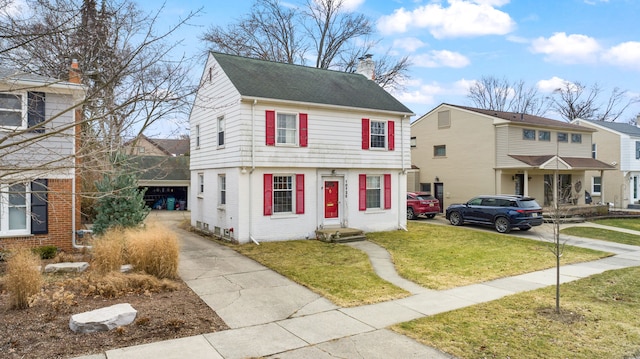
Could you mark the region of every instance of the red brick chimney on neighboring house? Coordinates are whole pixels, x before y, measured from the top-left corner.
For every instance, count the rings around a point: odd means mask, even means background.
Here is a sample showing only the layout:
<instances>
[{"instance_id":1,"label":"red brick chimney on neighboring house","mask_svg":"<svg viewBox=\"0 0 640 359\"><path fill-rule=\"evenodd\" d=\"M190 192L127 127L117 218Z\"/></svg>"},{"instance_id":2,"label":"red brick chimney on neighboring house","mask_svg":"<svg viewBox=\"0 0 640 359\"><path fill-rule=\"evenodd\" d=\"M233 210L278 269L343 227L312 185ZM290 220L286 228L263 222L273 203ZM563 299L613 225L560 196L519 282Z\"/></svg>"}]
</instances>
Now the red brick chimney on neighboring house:
<instances>
[{"instance_id":1,"label":"red brick chimney on neighboring house","mask_svg":"<svg viewBox=\"0 0 640 359\"><path fill-rule=\"evenodd\" d=\"M73 59L70 67L69 74L69 82L77 84L81 84L81 78L80 71L77 59Z\"/></svg>"}]
</instances>

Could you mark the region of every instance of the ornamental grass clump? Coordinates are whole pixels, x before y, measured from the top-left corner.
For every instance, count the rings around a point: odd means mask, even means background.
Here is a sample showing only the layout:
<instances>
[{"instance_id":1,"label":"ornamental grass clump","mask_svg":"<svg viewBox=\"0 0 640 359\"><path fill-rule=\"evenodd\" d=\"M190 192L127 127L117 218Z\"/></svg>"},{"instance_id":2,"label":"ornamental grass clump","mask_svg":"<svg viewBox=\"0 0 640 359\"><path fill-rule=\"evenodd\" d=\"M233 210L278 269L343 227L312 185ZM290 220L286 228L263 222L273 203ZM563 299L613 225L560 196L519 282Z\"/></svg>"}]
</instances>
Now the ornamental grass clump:
<instances>
[{"instance_id":1,"label":"ornamental grass clump","mask_svg":"<svg viewBox=\"0 0 640 359\"><path fill-rule=\"evenodd\" d=\"M95 271L99 273L104 274L114 271L119 271L125 260L125 233L122 229L114 228L107 231L92 242L92 252L93 256L92 261L92 266Z\"/></svg>"},{"instance_id":2,"label":"ornamental grass clump","mask_svg":"<svg viewBox=\"0 0 640 359\"><path fill-rule=\"evenodd\" d=\"M167 278L173 279L178 277L179 246L176 234L165 226L159 223L151 222L145 226L142 230L130 229L126 231L127 245L127 252L129 259L135 270L143 271L160 279Z\"/></svg>"},{"instance_id":3,"label":"ornamental grass clump","mask_svg":"<svg viewBox=\"0 0 640 359\"><path fill-rule=\"evenodd\" d=\"M43 278L40 269L41 262L39 256L28 249L19 249L11 254L7 262L5 281L5 288L9 294L9 302L11 307L17 309L24 309L29 307L29 302L30 298L39 293L43 284Z\"/></svg>"}]
</instances>

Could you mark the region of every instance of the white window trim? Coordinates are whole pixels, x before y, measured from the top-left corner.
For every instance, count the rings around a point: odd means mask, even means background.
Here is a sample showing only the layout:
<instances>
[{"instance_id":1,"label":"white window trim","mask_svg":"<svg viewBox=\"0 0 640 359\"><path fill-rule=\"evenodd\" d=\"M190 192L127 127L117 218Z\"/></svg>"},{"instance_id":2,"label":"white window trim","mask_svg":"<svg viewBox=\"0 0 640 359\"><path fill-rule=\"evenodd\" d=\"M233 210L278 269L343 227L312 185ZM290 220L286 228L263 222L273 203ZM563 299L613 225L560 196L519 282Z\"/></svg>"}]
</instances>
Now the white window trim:
<instances>
[{"instance_id":1,"label":"white window trim","mask_svg":"<svg viewBox=\"0 0 640 359\"><path fill-rule=\"evenodd\" d=\"M227 192L226 185L226 174L218 174L218 207L220 208L224 208L226 207L227 195L226 197ZM224 192L225 203L222 203L222 193Z\"/></svg>"},{"instance_id":2,"label":"white window trim","mask_svg":"<svg viewBox=\"0 0 640 359\"><path fill-rule=\"evenodd\" d=\"M9 185L4 184L0 186L0 237L7 237L31 235L31 195L30 186L27 182L25 185L25 212L26 228L17 230L9 230L9 191L8 193Z\"/></svg>"},{"instance_id":3,"label":"white window trim","mask_svg":"<svg viewBox=\"0 0 640 359\"><path fill-rule=\"evenodd\" d=\"M198 197L203 197L204 193L204 173L199 173L197 174L198 182L198 189L197 187L198 193Z\"/></svg>"},{"instance_id":4,"label":"white window trim","mask_svg":"<svg viewBox=\"0 0 640 359\"><path fill-rule=\"evenodd\" d=\"M366 208L366 212L370 213L375 212L384 212L384 175L376 174L368 174L366 176L367 180L366 184L368 184L368 179L371 177L377 177L379 180L379 207L371 207L370 208L366 197L365 200ZM370 187L366 186L365 191L368 192Z\"/></svg>"},{"instance_id":5,"label":"white window trim","mask_svg":"<svg viewBox=\"0 0 640 359\"><path fill-rule=\"evenodd\" d=\"M197 124L195 126L195 148L198 149L199 149L201 144L200 131L200 126L201 125Z\"/></svg>"},{"instance_id":6,"label":"white window trim","mask_svg":"<svg viewBox=\"0 0 640 359\"><path fill-rule=\"evenodd\" d=\"M288 112L277 112L275 116L275 146L292 147L299 147L299 140L300 122L298 113ZM283 143L279 142L278 130L280 130L278 118L281 115L291 115L295 117L294 123L295 127L294 142L290 143L287 142Z\"/></svg>"},{"instance_id":7,"label":"white window trim","mask_svg":"<svg viewBox=\"0 0 640 359\"><path fill-rule=\"evenodd\" d=\"M288 218L297 217L296 210L296 174L276 174L272 174L273 178L272 185L272 203L271 203L273 211L271 216L278 218ZM291 211L283 212L276 212L275 207L275 194L276 190L274 186L276 185L275 177L291 177Z\"/></svg>"},{"instance_id":8,"label":"white window trim","mask_svg":"<svg viewBox=\"0 0 640 359\"><path fill-rule=\"evenodd\" d=\"M388 130L388 121L382 120L370 120L369 123L369 150L374 150L386 151L388 148L388 135L389 137ZM384 136L384 145L381 147L374 147L373 144L372 137L374 136L373 129L373 124L375 123L383 123L383 127L384 133L383 138Z\"/></svg>"},{"instance_id":9,"label":"white window trim","mask_svg":"<svg viewBox=\"0 0 640 359\"><path fill-rule=\"evenodd\" d=\"M602 177L598 176L596 176L591 178L591 195L601 195L601 191L596 192L594 189L595 185L595 178L600 178L600 188L602 191Z\"/></svg>"},{"instance_id":10,"label":"white window trim","mask_svg":"<svg viewBox=\"0 0 640 359\"><path fill-rule=\"evenodd\" d=\"M7 126L0 124L0 130L26 130L28 127L28 118L27 114L28 110L28 106L27 101L28 95L26 91L0 91L0 93L5 94L16 95L21 97L21 126ZM18 111L7 109L3 109L3 111L12 112L18 112Z\"/></svg>"}]
</instances>

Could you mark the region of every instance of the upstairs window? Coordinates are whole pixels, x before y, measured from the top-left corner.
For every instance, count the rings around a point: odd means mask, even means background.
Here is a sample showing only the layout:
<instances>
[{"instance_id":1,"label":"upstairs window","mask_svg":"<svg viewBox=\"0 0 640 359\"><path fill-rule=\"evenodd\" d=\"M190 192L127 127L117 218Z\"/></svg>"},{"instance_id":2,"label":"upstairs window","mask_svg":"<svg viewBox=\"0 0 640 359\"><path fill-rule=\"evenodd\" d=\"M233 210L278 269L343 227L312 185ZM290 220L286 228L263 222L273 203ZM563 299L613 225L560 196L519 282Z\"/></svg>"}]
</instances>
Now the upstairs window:
<instances>
[{"instance_id":1,"label":"upstairs window","mask_svg":"<svg viewBox=\"0 0 640 359\"><path fill-rule=\"evenodd\" d=\"M560 142L568 142L568 134L563 132L559 132L558 134L557 132L557 141Z\"/></svg>"},{"instance_id":2,"label":"upstairs window","mask_svg":"<svg viewBox=\"0 0 640 359\"><path fill-rule=\"evenodd\" d=\"M535 141L536 137L536 131L531 129L523 129L523 139L526 140L531 140Z\"/></svg>"},{"instance_id":3,"label":"upstairs window","mask_svg":"<svg viewBox=\"0 0 640 359\"><path fill-rule=\"evenodd\" d=\"M224 146L225 142L225 121L224 116L220 116L217 120L218 141L218 147Z\"/></svg>"},{"instance_id":4,"label":"upstairs window","mask_svg":"<svg viewBox=\"0 0 640 359\"><path fill-rule=\"evenodd\" d=\"M544 131L540 130L539 132L538 130L538 140L541 141L550 141L551 135L550 131Z\"/></svg>"},{"instance_id":5,"label":"upstairs window","mask_svg":"<svg viewBox=\"0 0 640 359\"><path fill-rule=\"evenodd\" d=\"M574 143L580 143L582 142L582 138L581 134L576 134L572 133L571 136L571 142Z\"/></svg>"},{"instance_id":6,"label":"upstairs window","mask_svg":"<svg viewBox=\"0 0 640 359\"><path fill-rule=\"evenodd\" d=\"M44 128L39 125L45 121L45 93L39 92L28 92L26 93L0 93L0 128L5 128L15 130L31 128L31 132L36 132L40 133L44 132Z\"/></svg>"},{"instance_id":7,"label":"upstairs window","mask_svg":"<svg viewBox=\"0 0 640 359\"><path fill-rule=\"evenodd\" d=\"M277 113L272 110L267 110L265 113L266 127L265 131L266 135L266 146L272 146L279 145L292 146L307 147L308 141L308 118L307 114L301 113L297 114L287 113Z\"/></svg>"},{"instance_id":8,"label":"upstairs window","mask_svg":"<svg viewBox=\"0 0 640 359\"><path fill-rule=\"evenodd\" d=\"M595 159L596 159L597 155L597 147L595 143L593 143L592 146L592 158Z\"/></svg>"},{"instance_id":9,"label":"upstairs window","mask_svg":"<svg viewBox=\"0 0 640 359\"><path fill-rule=\"evenodd\" d=\"M395 121L381 121L362 118L362 149L386 149L392 152L395 148Z\"/></svg>"},{"instance_id":10,"label":"upstairs window","mask_svg":"<svg viewBox=\"0 0 640 359\"><path fill-rule=\"evenodd\" d=\"M196 148L199 148L200 146L200 127L198 123L195 127L195 144Z\"/></svg>"},{"instance_id":11,"label":"upstairs window","mask_svg":"<svg viewBox=\"0 0 640 359\"><path fill-rule=\"evenodd\" d=\"M640 159L640 141L636 141L635 145L635 157L636 159Z\"/></svg>"},{"instance_id":12,"label":"upstairs window","mask_svg":"<svg viewBox=\"0 0 640 359\"><path fill-rule=\"evenodd\" d=\"M433 147L433 156L436 157L446 157L446 145L437 145Z\"/></svg>"}]
</instances>

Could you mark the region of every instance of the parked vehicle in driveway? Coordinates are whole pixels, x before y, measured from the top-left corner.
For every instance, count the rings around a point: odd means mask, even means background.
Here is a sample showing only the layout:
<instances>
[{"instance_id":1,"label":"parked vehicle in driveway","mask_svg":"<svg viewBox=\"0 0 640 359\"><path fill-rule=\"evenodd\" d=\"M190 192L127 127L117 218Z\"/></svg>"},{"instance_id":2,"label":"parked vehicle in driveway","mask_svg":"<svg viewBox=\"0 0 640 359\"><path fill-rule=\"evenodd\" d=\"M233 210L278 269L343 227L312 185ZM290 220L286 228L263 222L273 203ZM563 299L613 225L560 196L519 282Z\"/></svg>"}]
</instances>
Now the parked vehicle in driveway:
<instances>
[{"instance_id":1,"label":"parked vehicle in driveway","mask_svg":"<svg viewBox=\"0 0 640 359\"><path fill-rule=\"evenodd\" d=\"M422 215L426 216L428 218L434 218L436 214L440 213L440 204L439 200L427 192L407 192L407 219L414 219Z\"/></svg>"},{"instance_id":2,"label":"parked vehicle in driveway","mask_svg":"<svg viewBox=\"0 0 640 359\"><path fill-rule=\"evenodd\" d=\"M538 226L543 223L542 210L541 206L536 202L534 198L514 195L485 195L475 197L463 204L453 204L448 207L446 211L446 217L452 225L462 225L466 223L488 225L493 226L500 233L508 233L511 229L516 228L525 231L530 229L534 226Z\"/></svg>"}]
</instances>

